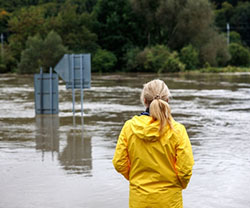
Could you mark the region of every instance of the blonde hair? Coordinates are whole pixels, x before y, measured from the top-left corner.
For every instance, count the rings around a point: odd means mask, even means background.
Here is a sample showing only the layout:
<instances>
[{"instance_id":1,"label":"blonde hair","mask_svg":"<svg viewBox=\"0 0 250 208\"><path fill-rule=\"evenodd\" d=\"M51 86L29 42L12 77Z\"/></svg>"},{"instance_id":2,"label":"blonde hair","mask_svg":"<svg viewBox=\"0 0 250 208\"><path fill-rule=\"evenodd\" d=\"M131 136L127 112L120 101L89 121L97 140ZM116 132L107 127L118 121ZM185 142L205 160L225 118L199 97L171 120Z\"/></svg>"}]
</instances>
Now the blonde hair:
<instances>
[{"instance_id":1,"label":"blonde hair","mask_svg":"<svg viewBox=\"0 0 250 208\"><path fill-rule=\"evenodd\" d=\"M153 80L145 84L141 94L141 102L148 107L149 107L150 116L159 121L160 123L160 131L161 133L163 129L167 124L171 129L173 128L171 120L172 118L171 111L170 107L168 103L169 99L171 96L170 92L166 84L161 80L157 79L158 80Z\"/></svg>"}]
</instances>

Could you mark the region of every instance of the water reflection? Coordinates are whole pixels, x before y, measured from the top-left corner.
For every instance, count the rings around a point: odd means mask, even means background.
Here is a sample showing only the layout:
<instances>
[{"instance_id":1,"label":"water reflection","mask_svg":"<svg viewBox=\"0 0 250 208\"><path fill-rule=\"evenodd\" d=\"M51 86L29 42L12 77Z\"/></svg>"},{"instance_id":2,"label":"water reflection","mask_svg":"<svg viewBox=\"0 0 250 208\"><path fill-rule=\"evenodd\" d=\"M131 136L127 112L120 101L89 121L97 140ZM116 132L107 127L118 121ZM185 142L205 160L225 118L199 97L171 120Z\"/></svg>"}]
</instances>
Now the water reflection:
<instances>
[{"instance_id":1,"label":"water reflection","mask_svg":"<svg viewBox=\"0 0 250 208\"><path fill-rule=\"evenodd\" d=\"M60 155L59 156L59 160L64 169L69 173L82 174L86 176L91 176L92 163L91 150L91 138L87 137L84 137L83 132L82 130L74 129L68 133L67 140L67 144Z\"/></svg>"},{"instance_id":2,"label":"water reflection","mask_svg":"<svg viewBox=\"0 0 250 208\"><path fill-rule=\"evenodd\" d=\"M59 135L58 131L59 127L59 119L58 115L37 115L36 118L36 125L37 129L36 138L36 149L42 151L42 159L44 162L44 152L48 152L51 151L52 155L52 159L54 159L54 152L60 153L59 152Z\"/></svg>"},{"instance_id":3,"label":"water reflection","mask_svg":"<svg viewBox=\"0 0 250 208\"><path fill-rule=\"evenodd\" d=\"M84 174L84 176L91 176L92 163L91 150L91 138L88 136L84 136L83 129L76 129L75 119L73 119L73 128L67 134L67 142L64 148L63 147L61 152L60 149L59 128L60 124L58 115L36 115L36 129L37 127L36 136L36 149L42 151L42 161L44 161L45 156L45 152L51 152L52 161L54 158L54 153L56 152L58 156L59 161L64 170L68 173L80 174Z\"/></svg>"}]
</instances>

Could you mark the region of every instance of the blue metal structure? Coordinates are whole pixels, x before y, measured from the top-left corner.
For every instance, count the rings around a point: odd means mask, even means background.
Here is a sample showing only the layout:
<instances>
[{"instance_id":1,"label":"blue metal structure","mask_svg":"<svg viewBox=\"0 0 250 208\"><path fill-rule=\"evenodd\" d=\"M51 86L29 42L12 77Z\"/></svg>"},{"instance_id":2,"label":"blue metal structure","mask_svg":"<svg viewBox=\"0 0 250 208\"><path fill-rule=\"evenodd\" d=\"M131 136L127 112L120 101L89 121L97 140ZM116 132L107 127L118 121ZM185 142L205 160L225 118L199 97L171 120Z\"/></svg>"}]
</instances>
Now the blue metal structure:
<instances>
[{"instance_id":1,"label":"blue metal structure","mask_svg":"<svg viewBox=\"0 0 250 208\"><path fill-rule=\"evenodd\" d=\"M83 124L83 89L86 88L90 88L91 86L91 58L90 54L65 54L61 60L59 62L54 69L58 74L66 83L66 88L68 89L72 89L72 105L73 119L75 116L75 89L80 89L81 91L81 110L82 126ZM75 120L73 120L73 123L75 123Z\"/></svg>"},{"instance_id":2,"label":"blue metal structure","mask_svg":"<svg viewBox=\"0 0 250 208\"><path fill-rule=\"evenodd\" d=\"M35 110L36 114L58 114L59 110L58 105L58 75L54 73L52 73L52 68L50 68L50 73L43 73L41 68L40 73L41 74L35 74L34 78L35 92Z\"/></svg>"},{"instance_id":3,"label":"blue metal structure","mask_svg":"<svg viewBox=\"0 0 250 208\"><path fill-rule=\"evenodd\" d=\"M63 57L55 67L54 69L57 73L66 83L66 88L71 90L72 86L76 89L90 88L91 86L91 55L89 54L65 54Z\"/></svg>"}]
</instances>

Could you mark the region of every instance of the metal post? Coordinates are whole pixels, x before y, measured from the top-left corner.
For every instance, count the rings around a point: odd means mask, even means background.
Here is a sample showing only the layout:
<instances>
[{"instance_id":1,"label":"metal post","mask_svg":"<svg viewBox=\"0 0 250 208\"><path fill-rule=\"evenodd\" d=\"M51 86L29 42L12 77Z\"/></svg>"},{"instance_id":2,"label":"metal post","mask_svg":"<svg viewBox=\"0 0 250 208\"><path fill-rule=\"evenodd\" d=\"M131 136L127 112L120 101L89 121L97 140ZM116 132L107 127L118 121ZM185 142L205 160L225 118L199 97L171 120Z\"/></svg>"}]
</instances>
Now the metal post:
<instances>
[{"instance_id":1,"label":"metal post","mask_svg":"<svg viewBox=\"0 0 250 208\"><path fill-rule=\"evenodd\" d=\"M3 60L3 42L4 38L3 33L1 33L1 57Z\"/></svg>"},{"instance_id":2,"label":"metal post","mask_svg":"<svg viewBox=\"0 0 250 208\"><path fill-rule=\"evenodd\" d=\"M43 112L43 71L41 66L40 71L40 114L44 113Z\"/></svg>"},{"instance_id":3,"label":"metal post","mask_svg":"<svg viewBox=\"0 0 250 208\"><path fill-rule=\"evenodd\" d=\"M70 55L72 56L72 72L71 70L72 74L72 103L73 107L72 105L73 117L73 122L75 122L75 117L74 119L75 115L75 98L74 83L74 54Z\"/></svg>"},{"instance_id":4,"label":"metal post","mask_svg":"<svg viewBox=\"0 0 250 208\"><path fill-rule=\"evenodd\" d=\"M52 84L53 86L52 78L53 80L52 67L50 67L50 80L49 78L50 82L50 111L52 115L53 111L53 87Z\"/></svg>"},{"instance_id":5,"label":"metal post","mask_svg":"<svg viewBox=\"0 0 250 208\"><path fill-rule=\"evenodd\" d=\"M83 62L82 58L83 60L83 56L81 53L80 58L80 83L81 89L80 87L81 95L81 115L82 127L83 125Z\"/></svg>"},{"instance_id":6,"label":"metal post","mask_svg":"<svg viewBox=\"0 0 250 208\"><path fill-rule=\"evenodd\" d=\"M227 43L228 47L230 43L230 25L231 24L227 23Z\"/></svg>"},{"instance_id":7,"label":"metal post","mask_svg":"<svg viewBox=\"0 0 250 208\"><path fill-rule=\"evenodd\" d=\"M72 53L72 68L71 66L72 70L71 71L72 75L71 73L72 81L71 79L72 93L72 101L73 107L72 110L74 115L75 113L75 100L74 85L74 56Z\"/></svg>"}]
</instances>

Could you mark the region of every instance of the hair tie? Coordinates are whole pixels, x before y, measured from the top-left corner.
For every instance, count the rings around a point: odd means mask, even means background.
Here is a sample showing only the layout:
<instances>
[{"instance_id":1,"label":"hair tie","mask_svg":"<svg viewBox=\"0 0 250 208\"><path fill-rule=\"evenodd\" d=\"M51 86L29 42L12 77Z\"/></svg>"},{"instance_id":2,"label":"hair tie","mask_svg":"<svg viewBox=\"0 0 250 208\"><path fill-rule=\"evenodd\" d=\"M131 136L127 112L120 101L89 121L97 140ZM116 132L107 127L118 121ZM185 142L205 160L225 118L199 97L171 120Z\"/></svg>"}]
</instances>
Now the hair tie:
<instances>
[{"instance_id":1,"label":"hair tie","mask_svg":"<svg viewBox=\"0 0 250 208\"><path fill-rule=\"evenodd\" d=\"M159 100L160 98L160 96L158 94L153 98Z\"/></svg>"}]
</instances>

